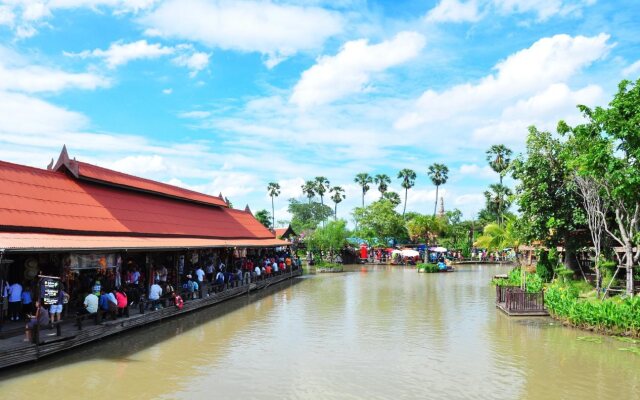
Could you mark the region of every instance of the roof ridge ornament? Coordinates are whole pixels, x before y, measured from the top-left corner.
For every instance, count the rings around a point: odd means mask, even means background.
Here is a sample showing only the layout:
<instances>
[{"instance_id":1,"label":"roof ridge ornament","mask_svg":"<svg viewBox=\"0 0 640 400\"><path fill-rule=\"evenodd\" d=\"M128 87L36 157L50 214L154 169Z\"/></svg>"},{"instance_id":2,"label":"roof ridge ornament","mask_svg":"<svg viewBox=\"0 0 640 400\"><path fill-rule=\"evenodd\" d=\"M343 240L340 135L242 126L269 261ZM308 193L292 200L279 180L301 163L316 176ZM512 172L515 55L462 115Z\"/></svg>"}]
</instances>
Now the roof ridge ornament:
<instances>
[{"instance_id":1,"label":"roof ridge ornament","mask_svg":"<svg viewBox=\"0 0 640 400\"><path fill-rule=\"evenodd\" d=\"M70 160L67 149L65 144L62 149L60 154L58 160L52 170L59 171L63 165L75 178L79 178L79 166L76 160Z\"/></svg>"}]
</instances>

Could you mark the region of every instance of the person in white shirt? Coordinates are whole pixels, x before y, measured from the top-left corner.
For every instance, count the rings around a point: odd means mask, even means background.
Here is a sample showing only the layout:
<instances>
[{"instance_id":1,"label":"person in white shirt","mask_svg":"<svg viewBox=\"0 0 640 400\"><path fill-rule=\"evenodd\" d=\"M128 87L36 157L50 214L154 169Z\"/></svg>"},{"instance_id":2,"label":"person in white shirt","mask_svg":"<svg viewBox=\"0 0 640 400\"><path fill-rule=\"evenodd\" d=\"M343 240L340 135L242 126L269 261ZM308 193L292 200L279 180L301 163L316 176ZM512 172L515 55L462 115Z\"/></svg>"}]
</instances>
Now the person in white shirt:
<instances>
[{"instance_id":1,"label":"person in white shirt","mask_svg":"<svg viewBox=\"0 0 640 400\"><path fill-rule=\"evenodd\" d=\"M150 287L148 299L151 301L151 309L156 310L157 310L159 303L160 296L162 295L162 289L160 285L156 282Z\"/></svg>"},{"instance_id":2,"label":"person in white shirt","mask_svg":"<svg viewBox=\"0 0 640 400\"><path fill-rule=\"evenodd\" d=\"M256 268L255 266L254 270L256 277L260 277L261 275L261 269L260 267L256 265Z\"/></svg>"},{"instance_id":3,"label":"person in white shirt","mask_svg":"<svg viewBox=\"0 0 640 400\"><path fill-rule=\"evenodd\" d=\"M8 295L9 295L8 302L8 308L9 316L12 321L19 321L22 310L22 286L18 282L14 282L9 288Z\"/></svg>"},{"instance_id":4,"label":"person in white shirt","mask_svg":"<svg viewBox=\"0 0 640 400\"><path fill-rule=\"evenodd\" d=\"M207 279L209 282L213 281L214 272L215 268L213 261L206 266L206 275Z\"/></svg>"},{"instance_id":5,"label":"person in white shirt","mask_svg":"<svg viewBox=\"0 0 640 400\"><path fill-rule=\"evenodd\" d=\"M199 284L200 286L204 280L205 273L203 269L199 266L196 270L195 273L197 277L197 280Z\"/></svg>"}]
</instances>

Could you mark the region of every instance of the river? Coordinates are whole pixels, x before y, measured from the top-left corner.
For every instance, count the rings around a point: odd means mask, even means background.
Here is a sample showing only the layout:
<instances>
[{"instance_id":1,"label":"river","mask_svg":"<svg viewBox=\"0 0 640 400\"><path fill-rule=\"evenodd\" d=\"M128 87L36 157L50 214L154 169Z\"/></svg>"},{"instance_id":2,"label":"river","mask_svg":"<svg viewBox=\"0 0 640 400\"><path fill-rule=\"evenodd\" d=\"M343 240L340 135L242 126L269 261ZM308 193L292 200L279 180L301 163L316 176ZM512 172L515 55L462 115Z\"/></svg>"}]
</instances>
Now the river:
<instances>
[{"instance_id":1,"label":"river","mask_svg":"<svg viewBox=\"0 0 640 400\"><path fill-rule=\"evenodd\" d=\"M60 397L67 399L359 399L636 399L640 398L640 355L618 349L634 346L615 339L566 328L549 318L509 318L494 308L494 288L487 284L494 274L508 271L504 266L462 266L455 273L419 274L414 270L395 267L348 267L349 273L308 275L264 292L224 303L210 309L154 325L0 374L0 393L6 398Z\"/></svg>"}]
</instances>

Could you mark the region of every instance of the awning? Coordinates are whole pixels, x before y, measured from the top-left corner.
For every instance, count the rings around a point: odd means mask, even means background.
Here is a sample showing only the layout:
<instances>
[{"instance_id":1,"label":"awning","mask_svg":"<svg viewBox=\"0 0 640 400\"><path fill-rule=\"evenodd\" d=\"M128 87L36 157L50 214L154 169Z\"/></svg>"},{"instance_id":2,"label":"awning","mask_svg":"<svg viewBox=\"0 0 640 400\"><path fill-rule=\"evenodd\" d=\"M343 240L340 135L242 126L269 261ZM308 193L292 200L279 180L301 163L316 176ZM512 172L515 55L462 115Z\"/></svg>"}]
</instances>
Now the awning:
<instances>
[{"instance_id":1,"label":"awning","mask_svg":"<svg viewBox=\"0 0 640 400\"><path fill-rule=\"evenodd\" d=\"M208 248L231 248L236 247L245 248L274 247L291 246L289 242L273 238L267 239L216 239L161 237L95 236L27 233L0 233L0 249L12 251L70 251L93 250L105 250L109 249L118 250L183 249Z\"/></svg>"}]
</instances>

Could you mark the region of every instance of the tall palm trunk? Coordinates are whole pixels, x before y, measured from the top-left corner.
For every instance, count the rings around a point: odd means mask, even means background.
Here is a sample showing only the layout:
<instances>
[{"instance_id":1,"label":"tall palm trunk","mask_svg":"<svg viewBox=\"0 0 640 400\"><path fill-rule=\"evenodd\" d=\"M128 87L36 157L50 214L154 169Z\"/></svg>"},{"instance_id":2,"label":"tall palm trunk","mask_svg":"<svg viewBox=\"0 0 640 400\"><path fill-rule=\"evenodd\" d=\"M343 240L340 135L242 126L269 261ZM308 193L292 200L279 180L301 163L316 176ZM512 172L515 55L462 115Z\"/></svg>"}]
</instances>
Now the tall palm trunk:
<instances>
[{"instance_id":1,"label":"tall palm trunk","mask_svg":"<svg viewBox=\"0 0 640 400\"><path fill-rule=\"evenodd\" d=\"M437 206L438 198L439 185L436 185L436 196L434 208L433 217L437 216L436 215Z\"/></svg>"},{"instance_id":2,"label":"tall palm trunk","mask_svg":"<svg viewBox=\"0 0 640 400\"><path fill-rule=\"evenodd\" d=\"M406 210L407 198L408 188L405 188L405 199L403 209L403 213L402 215L404 220Z\"/></svg>"},{"instance_id":3,"label":"tall palm trunk","mask_svg":"<svg viewBox=\"0 0 640 400\"><path fill-rule=\"evenodd\" d=\"M334 210L334 221L337 221L337 203L335 203Z\"/></svg>"},{"instance_id":4,"label":"tall palm trunk","mask_svg":"<svg viewBox=\"0 0 640 400\"><path fill-rule=\"evenodd\" d=\"M364 202L365 192L363 187L362 196L362 208L364 208Z\"/></svg>"},{"instance_id":5,"label":"tall palm trunk","mask_svg":"<svg viewBox=\"0 0 640 400\"><path fill-rule=\"evenodd\" d=\"M321 194L320 198L321 196L321 209L323 209L323 197ZM324 217L322 223L323 227L325 227L325 220Z\"/></svg>"},{"instance_id":6,"label":"tall palm trunk","mask_svg":"<svg viewBox=\"0 0 640 400\"><path fill-rule=\"evenodd\" d=\"M275 231L275 221L274 204L274 198L275 197L271 196L272 202L272 227Z\"/></svg>"}]
</instances>

